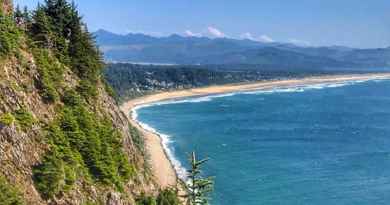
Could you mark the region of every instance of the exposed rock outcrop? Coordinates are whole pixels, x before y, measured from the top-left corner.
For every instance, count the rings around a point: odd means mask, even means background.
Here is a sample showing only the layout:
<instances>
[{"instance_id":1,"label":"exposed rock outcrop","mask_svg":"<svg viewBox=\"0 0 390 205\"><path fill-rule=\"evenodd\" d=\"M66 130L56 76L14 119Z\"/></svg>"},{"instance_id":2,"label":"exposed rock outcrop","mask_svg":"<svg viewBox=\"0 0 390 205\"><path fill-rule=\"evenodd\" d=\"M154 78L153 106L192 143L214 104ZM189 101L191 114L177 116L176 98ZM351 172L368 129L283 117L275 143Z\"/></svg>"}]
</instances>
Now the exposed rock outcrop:
<instances>
[{"instance_id":1,"label":"exposed rock outcrop","mask_svg":"<svg viewBox=\"0 0 390 205\"><path fill-rule=\"evenodd\" d=\"M37 165L41 165L44 158L52 149L46 132L48 127L60 117L64 104L61 98L65 95L65 90L75 90L80 83L80 77L64 64L57 60L52 64L61 64L61 81L55 89L58 94L58 99L50 104L44 99L40 85L42 78L42 70L33 50L25 40L27 36L21 38L17 49L11 51L0 57L0 177L4 177L8 183L17 188L26 204L39 205L53 204L64 205L104 204L111 205L126 205L135 204L135 198L143 193L153 195L158 191L158 187L146 170L147 164L144 154L136 146L129 128L129 123L125 115L121 112L114 99L108 95L102 81L98 80L95 85L97 92L96 100L90 102L86 99L83 105L85 109L97 116L97 119L107 119L112 127L121 137L120 141L122 145L121 149L126 156L127 163L134 168L129 179L124 180L120 189L111 184L103 184L89 176L85 177L81 175L75 179L70 188L61 190L52 197L44 197L38 190L34 176L33 170ZM0 0L0 9L9 15L12 11L12 0ZM27 119L16 119L16 113L24 109ZM29 121L27 128L23 124L23 120Z\"/></svg>"},{"instance_id":2,"label":"exposed rock outcrop","mask_svg":"<svg viewBox=\"0 0 390 205\"><path fill-rule=\"evenodd\" d=\"M7 15L12 13L13 9L13 7L12 0L0 0L0 5L1 3L0 7L1 11L3 11L6 15L7 13Z\"/></svg>"}]
</instances>

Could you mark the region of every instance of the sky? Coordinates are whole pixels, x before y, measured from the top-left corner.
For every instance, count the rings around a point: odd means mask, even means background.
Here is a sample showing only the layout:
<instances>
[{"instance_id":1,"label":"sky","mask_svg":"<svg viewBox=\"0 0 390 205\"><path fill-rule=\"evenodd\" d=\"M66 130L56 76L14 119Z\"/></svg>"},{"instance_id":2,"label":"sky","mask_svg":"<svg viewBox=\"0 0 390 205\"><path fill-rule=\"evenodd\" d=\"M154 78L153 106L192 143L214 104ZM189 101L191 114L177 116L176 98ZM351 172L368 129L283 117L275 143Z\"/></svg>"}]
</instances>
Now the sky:
<instances>
[{"instance_id":1,"label":"sky","mask_svg":"<svg viewBox=\"0 0 390 205\"><path fill-rule=\"evenodd\" d=\"M360 48L390 47L390 0L240 0L111 0L75 0L76 3L91 31L103 29L122 34L130 33L143 33L155 36L166 36L174 33L186 36L204 36L216 38L225 37L241 39L248 39L265 42L287 42L305 46L329 46L336 45ZM34 8L39 0L15 0L16 4L26 5L30 8Z\"/></svg>"}]
</instances>

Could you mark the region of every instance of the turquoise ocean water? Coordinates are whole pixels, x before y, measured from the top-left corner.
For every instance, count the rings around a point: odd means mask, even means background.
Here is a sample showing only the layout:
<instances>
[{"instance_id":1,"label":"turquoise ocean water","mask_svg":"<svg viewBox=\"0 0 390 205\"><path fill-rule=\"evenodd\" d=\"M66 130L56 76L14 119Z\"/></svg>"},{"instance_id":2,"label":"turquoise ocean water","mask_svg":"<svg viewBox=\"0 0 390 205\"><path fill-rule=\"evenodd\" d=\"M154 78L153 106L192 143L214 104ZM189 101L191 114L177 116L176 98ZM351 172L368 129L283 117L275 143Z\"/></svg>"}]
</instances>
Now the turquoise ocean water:
<instances>
[{"instance_id":1,"label":"turquoise ocean water","mask_svg":"<svg viewBox=\"0 0 390 205\"><path fill-rule=\"evenodd\" d=\"M215 176L216 182L212 205L269 205L278 204L301 205L309 204L322 205L338 204L349 205L373 205L390 204L390 81L368 81L356 83L321 85L245 93L213 97L194 98L139 108L134 116L148 129L153 129L161 134L172 158L180 172L186 165L188 153L194 150L202 157L209 157L210 161L204 168L205 175Z\"/></svg>"}]
</instances>

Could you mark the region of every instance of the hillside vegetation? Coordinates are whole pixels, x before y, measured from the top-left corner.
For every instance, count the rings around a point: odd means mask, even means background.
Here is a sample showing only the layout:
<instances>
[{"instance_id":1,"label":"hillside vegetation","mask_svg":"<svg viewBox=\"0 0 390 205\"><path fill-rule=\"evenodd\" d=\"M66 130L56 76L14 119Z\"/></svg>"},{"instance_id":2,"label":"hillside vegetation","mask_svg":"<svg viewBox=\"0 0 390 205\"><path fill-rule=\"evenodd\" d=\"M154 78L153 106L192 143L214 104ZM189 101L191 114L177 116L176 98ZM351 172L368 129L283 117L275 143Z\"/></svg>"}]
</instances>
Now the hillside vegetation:
<instances>
[{"instance_id":1,"label":"hillside vegetation","mask_svg":"<svg viewBox=\"0 0 390 205\"><path fill-rule=\"evenodd\" d=\"M295 78L326 74L357 73L356 71L341 71L301 69L283 70L285 69L267 69L254 66L244 65L204 65L200 66L190 65L143 65L120 63L107 65L104 71L104 75L107 81L113 88L118 98L121 102L132 98L156 92L183 89L232 83L246 83L255 81L285 78Z\"/></svg>"},{"instance_id":2,"label":"hillside vegetation","mask_svg":"<svg viewBox=\"0 0 390 205\"><path fill-rule=\"evenodd\" d=\"M151 198L154 204L157 200L170 201L177 201L176 192L172 190L164 190L160 192L150 173L142 137L129 124L125 115L121 112L112 96L112 91L102 78L103 65L100 54L91 35L79 14L75 5L63 0L47 0L33 11L17 9L14 14L9 10L11 3L7 0L0 0L0 153L0 204L134 204L147 198Z\"/></svg>"}]
</instances>

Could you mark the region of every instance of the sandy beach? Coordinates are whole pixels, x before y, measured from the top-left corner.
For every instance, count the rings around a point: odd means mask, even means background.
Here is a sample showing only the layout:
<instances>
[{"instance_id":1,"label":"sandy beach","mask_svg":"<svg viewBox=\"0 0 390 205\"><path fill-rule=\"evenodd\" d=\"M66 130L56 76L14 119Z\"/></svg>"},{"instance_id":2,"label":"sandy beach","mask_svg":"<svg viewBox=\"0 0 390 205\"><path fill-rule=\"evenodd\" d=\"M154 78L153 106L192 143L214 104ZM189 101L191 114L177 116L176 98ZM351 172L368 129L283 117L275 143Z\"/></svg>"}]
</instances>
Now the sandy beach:
<instances>
[{"instance_id":1,"label":"sandy beach","mask_svg":"<svg viewBox=\"0 0 390 205\"><path fill-rule=\"evenodd\" d=\"M163 92L146 96L129 101L121 105L121 109L128 117L132 125L136 127L144 136L147 150L149 154L153 173L157 181L162 188L177 185L178 180L176 172L163 147L162 142L159 136L142 128L131 116L130 114L135 107L142 105L163 101L182 98L221 94L244 91L265 90L277 88L285 88L298 86L333 83L339 83L351 81L362 81L378 79L390 79L390 73L379 73L375 74L366 74L344 75L334 75L311 77L297 79L275 80L256 82L245 84L235 84L216 86L168 92Z\"/></svg>"}]
</instances>

